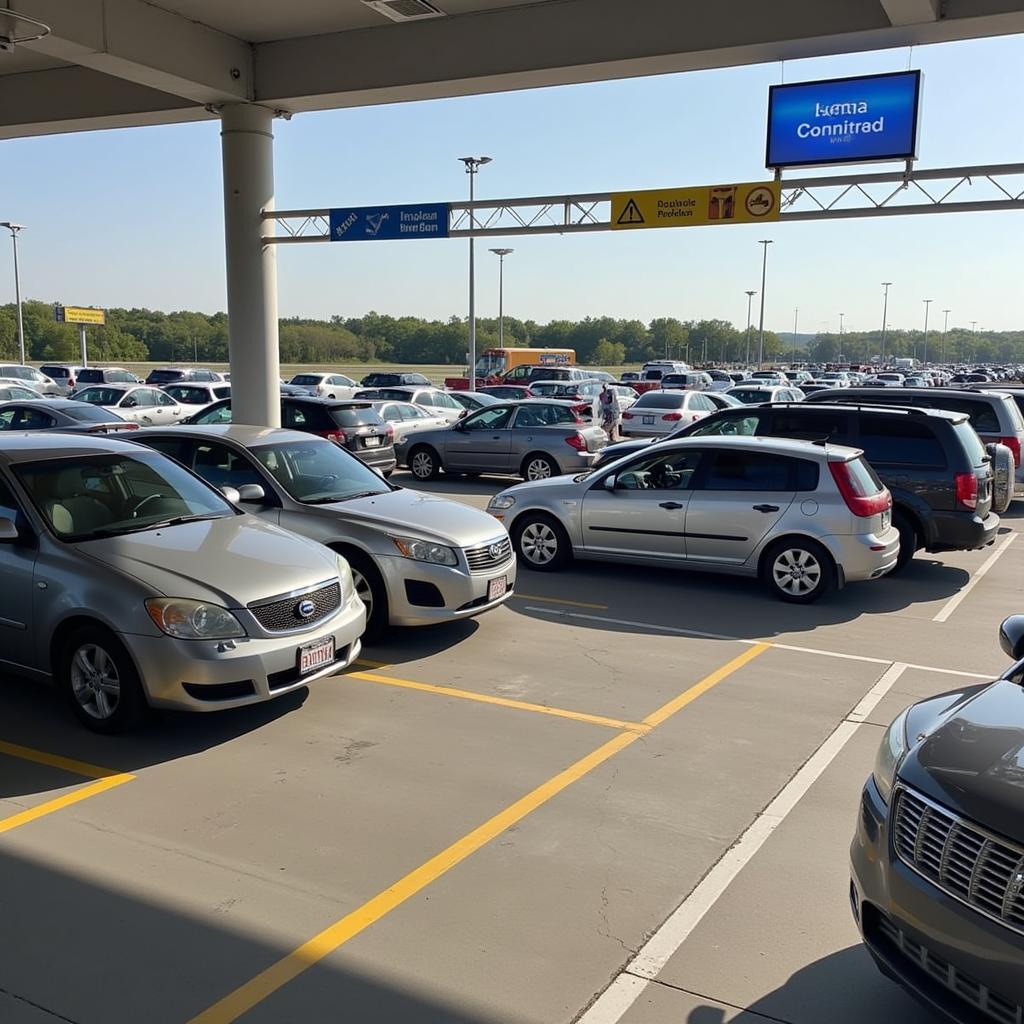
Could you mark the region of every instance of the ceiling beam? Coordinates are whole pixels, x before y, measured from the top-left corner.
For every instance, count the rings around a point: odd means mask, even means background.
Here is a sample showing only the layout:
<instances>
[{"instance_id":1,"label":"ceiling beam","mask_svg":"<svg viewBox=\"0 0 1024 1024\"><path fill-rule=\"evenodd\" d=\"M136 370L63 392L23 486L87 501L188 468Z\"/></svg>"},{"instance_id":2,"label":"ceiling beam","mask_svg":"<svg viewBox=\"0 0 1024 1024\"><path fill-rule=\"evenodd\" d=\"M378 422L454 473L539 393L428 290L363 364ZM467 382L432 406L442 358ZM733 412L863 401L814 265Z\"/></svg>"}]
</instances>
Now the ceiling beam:
<instances>
[{"instance_id":1,"label":"ceiling beam","mask_svg":"<svg viewBox=\"0 0 1024 1024\"><path fill-rule=\"evenodd\" d=\"M898 27L924 23L938 21L940 16L941 0L879 0L891 24Z\"/></svg>"}]
</instances>

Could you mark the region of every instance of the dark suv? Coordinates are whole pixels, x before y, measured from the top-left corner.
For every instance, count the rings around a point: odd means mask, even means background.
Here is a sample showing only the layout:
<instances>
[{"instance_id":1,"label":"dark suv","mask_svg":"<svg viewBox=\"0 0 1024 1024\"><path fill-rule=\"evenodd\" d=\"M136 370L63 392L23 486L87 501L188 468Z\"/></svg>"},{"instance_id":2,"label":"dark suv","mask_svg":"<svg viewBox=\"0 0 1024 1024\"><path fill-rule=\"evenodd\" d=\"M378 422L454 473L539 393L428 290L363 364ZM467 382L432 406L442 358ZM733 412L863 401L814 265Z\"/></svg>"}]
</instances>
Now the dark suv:
<instances>
[{"instance_id":1,"label":"dark suv","mask_svg":"<svg viewBox=\"0 0 1024 1024\"><path fill-rule=\"evenodd\" d=\"M900 530L901 542L897 570L905 566L920 547L930 552L976 549L994 543L1000 521L992 509L993 474L989 457L966 415L931 409L899 409L838 405L826 406L801 402L728 409L717 412L674 433L670 438L735 434L785 437L839 444L861 449L893 497L893 524ZM629 442L604 448L596 468L644 446L645 442Z\"/></svg>"},{"instance_id":2,"label":"dark suv","mask_svg":"<svg viewBox=\"0 0 1024 1024\"><path fill-rule=\"evenodd\" d=\"M283 396L281 400L281 427L314 434L329 439L358 457L363 463L381 471L385 477L390 477L396 466L393 427L384 421L371 403L306 397ZM214 403L180 422L187 424L202 425L232 423L230 397Z\"/></svg>"},{"instance_id":3,"label":"dark suv","mask_svg":"<svg viewBox=\"0 0 1024 1024\"><path fill-rule=\"evenodd\" d=\"M905 987L947 1022L1018 1024L1024 1016L1024 819L1021 814L1024 777L1020 753L1024 739L1024 615L1006 619L1000 631L1001 646L1016 663L996 682L972 685L918 702L899 715L884 734L871 776L864 786L851 853L850 903L866 946L882 972Z\"/></svg>"},{"instance_id":4,"label":"dark suv","mask_svg":"<svg viewBox=\"0 0 1024 1024\"><path fill-rule=\"evenodd\" d=\"M152 370L147 377L145 383L152 385L159 386L175 383L202 382L223 382L223 376L218 372L203 368L190 368L168 368Z\"/></svg>"},{"instance_id":5,"label":"dark suv","mask_svg":"<svg viewBox=\"0 0 1024 1024\"><path fill-rule=\"evenodd\" d=\"M412 386L433 386L427 377L417 372L373 372L364 377L360 382L361 387L369 388Z\"/></svg>"}]
</instances>

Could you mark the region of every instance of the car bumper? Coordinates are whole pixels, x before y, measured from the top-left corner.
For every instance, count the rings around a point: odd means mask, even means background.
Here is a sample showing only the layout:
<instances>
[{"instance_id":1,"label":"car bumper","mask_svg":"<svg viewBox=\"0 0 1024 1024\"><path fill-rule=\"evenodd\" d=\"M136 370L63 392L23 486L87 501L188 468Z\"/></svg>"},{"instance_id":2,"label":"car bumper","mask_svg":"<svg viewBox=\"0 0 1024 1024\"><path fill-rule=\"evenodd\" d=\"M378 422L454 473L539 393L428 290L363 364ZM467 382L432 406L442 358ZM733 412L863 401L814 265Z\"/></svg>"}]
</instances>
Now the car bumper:
<instances>
[{"instance_id":1,"label":"car bumper","mask_svg":"<svg viewBox=\"0 0 1024 1024\"><path fill-rule=\"evenodd\" d=\"M656 438L665 436L680 426L680 422L675 422L662 426L657 424L653 425L645 425L630 421L623 421L620 425L620 433L625 437L648 438Z\"/></svg>"},{"instance_id":2,"label":"car bumper","mask_svg":"<svg viewBox=\"0 0 1024 1024\"><path fill-rule=\"evenodd\" d=\"M879 578L895 568L898 559L899 535L894 526L879 534L832 535L822 539L836 561L843 582L855 582Z\"/></svg>"},{"instance_id":3,"label":"car bumper","mask_svg":"<svg viewBox=\"0 0 1024 1024\"><path fill-rule=\"evenodd\" d=\"M578 473L592 469L600 454L600 450L596 451L579 452L566 446L568 454L552 453L558 464L562 474Z\"/></svg>"},{"instance_id":4,"label":"car bumper","mask_svg":"<svg viewBox=\"0 0 1024 1024\"><path fill-rule=\"evenodd\" d=\"M932 537L926 547L927 551L934 552L950 550L972 550L984 547L993 543L997 536L1000 524L1000 516L991 512L984 518L968 513L939 513L934 514L933 521Z\"/></svg>"},{"instance_id":5,"label":"car bumper","mask_svg":"<svg viewBox=\"0 0 1024 1024\"><path fill-rule=\"evenodd\" d=\"M502 605L512 596L516 581L517 568L515 559L486 572L469 574L465 570L389 556L376 559L383 575L388 593L390 625L399 626L427 626L477 616ZM488 599L491 581L505 579L506 591L502 596L492 600Z\"/></svg>"},{"instance_id":6,"label":"car bumper","mask_svg":"<svg viewBox=\"0 0 1024 1024\"><path fill-rule=\"evenodd\" d=\"M187 641L165 636L122 635L121 639L132 654L150 704L155 707L203 712L236 707L267 701L348 667L359 656L361 636L365 629L366 611L361 601L353 597L339 613L317 628L301 634L268 639L246 638L233 641ZM330 636L334 636L336 657L333 663L304 676L298 676L298 648Z\"/></svg>"},{"instance_id":7,"label":"car bumper","mask_svg":"<svg viewBox=\"0 0 1024 1024\"><path fill-rule=\"evenodd\" d=\"M394 448L390 446L386 448L362 448L355 451L350 451L366 465L384 472L393 471L397 465Z\"/></svg>"},{"instance_id":8,"label":"car bumper","mask_svg":"<svg viewBox=\"0 0 1024 1024\"><path fill-rule=\"evenodd\" d=\"M851 907L866 946L881 971L931 1008L941 1019L959 1024L992 1024L993 1020L1014 1020L1010 1013L1024 1003L1024 975L1019 968L1024 956L1024 938L972 910L908 868L892 854L888 825L888 809L870 778L863 791L856 832L851 849ZM1001 1014L983 1012L978 1003L984 999L982 986Z\"/></svg>"}]
</instances>

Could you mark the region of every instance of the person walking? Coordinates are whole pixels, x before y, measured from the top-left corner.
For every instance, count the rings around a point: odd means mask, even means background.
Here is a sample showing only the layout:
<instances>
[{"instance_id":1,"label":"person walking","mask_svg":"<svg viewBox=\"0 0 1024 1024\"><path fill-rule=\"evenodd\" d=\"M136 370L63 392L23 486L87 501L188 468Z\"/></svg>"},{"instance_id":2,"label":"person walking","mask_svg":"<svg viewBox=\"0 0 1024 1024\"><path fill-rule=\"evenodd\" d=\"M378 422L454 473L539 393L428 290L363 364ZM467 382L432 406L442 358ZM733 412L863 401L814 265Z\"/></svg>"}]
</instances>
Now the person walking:
<instances>
[{"instance_id":1,"label":"person walking","mask_svg":"<svg viewBox=\"0 0 1024 1024\"><path fill-rule=\"evenodd\" d=\"M604 383L599 397L600 421L602 427L608 436L610 443L618 442L619 438L619 427L621 420L621 409L618 397L617 391L607 383Z\"/></svg>"}]
</instances>

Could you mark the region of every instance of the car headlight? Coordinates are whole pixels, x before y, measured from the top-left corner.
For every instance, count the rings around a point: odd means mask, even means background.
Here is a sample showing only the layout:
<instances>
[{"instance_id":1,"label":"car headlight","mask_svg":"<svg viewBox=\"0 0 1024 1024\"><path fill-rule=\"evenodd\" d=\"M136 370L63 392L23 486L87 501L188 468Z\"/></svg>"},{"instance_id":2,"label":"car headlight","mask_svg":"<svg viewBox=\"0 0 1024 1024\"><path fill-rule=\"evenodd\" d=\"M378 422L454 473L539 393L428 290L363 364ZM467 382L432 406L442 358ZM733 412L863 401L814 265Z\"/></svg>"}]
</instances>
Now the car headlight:
<instances>
[{"instance_id":1,"label":"car headlight","mask_svg":"<svg viewBox=\"0 0 1024 1024\"><path fill-rule=\"evenodd\" d=\"M348 603L354 593L354 583L350 565L344 557L338 555L336 561L340 584L342 603L343 605Z\"/></svg>"},{"instance_id":2,"label":"car headlight","mask_svg":"<svg viewBox=\"0 0 1024 1024\"><path fill-rule=\"evenodd\" d=\"M908 748L906 732L907 711L903 711L892 723L884 735L877 754L872 773L877 788L885 803L889 803L898 767Z\"/></svg>"},{"instance_id":3,"label":"car headlight","mask_svg":"<svg viewBox=\"0 0 1024 1024\"><path fill-rule=\"evenodd\" d=\"M420 561L449 566L455 566L459 563L455 550L447 546L431 542L398 536L392 536L392 541L401 554L405 557Z\"/></svg>"},{"instance_id":4,"label":"car headlight","mask_svg":"<svg viewBox=\"0 0 1024 1024\"><path fill-rule=\"evenodd\" d=\"M245 637L245 631L241 624L230 611L218 605L184 599L163 598L147 600L145 605L150 618L161 631L176 638L191 640L215 640Z\"/></svg>"},{"instance_id":5,"label":"car headlight","mask_svg":"<svg viewBox=\"0 0 1024 1024\"><path fill-rule=\"evenodd\" d=\"M489 503L489 509L505 510L510 508L514 505L516 500L513 495L503 495L499 494L491 499Z\"/></svg>"}]
</instances>

